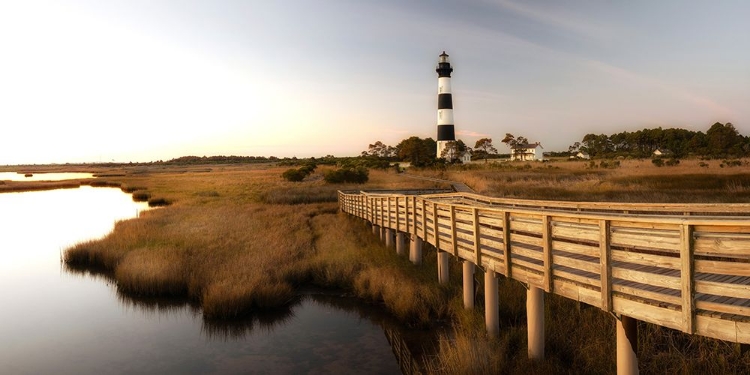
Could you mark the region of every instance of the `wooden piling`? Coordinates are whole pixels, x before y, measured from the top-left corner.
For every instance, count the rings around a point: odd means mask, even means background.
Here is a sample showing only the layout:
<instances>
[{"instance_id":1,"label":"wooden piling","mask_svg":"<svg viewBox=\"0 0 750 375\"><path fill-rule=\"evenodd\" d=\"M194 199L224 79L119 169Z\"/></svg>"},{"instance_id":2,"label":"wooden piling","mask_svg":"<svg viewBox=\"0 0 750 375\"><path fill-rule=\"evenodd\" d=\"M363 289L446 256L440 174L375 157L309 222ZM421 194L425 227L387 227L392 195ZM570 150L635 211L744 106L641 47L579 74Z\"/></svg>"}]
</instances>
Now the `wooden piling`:
<instances>
[{"instance_id":1,"label":"wooden piling","mask_svg":"<svg viewBox=\"0 0 750 375\"><path fill-rule=\"evenodd\" d=\"M491 270L485 270L485 319L487 332L490 337L497 337L499 334L499 315L498 292L498 280L495 271Z\"/></svg>"},{"instance_id":2,"label":"wooden piling","mask_svg":"<svg viewBox=\"0 0 750 375\"><path fill-rule=\"evenodd\" d=\"M469 261L464 261L462 266L463 270L463 293L464 309L474 309L474 277L475 265Z\"/></svg>"}]
</instances>

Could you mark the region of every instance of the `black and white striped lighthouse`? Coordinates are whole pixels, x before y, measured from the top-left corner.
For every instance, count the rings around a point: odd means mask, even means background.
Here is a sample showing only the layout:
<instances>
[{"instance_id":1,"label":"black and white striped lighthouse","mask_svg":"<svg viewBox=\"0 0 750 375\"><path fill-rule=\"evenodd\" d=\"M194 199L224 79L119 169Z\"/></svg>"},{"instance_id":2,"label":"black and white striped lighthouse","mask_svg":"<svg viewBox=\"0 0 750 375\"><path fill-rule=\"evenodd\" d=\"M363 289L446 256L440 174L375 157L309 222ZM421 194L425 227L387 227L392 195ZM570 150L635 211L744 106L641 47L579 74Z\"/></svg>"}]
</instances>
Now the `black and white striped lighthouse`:
<instances>
[{"instance_id":1,"label":"black and white striped lighthouse","mask_svg":"<svg viewBox=\"0 0 750 375\"><path fill-rule=\"evenodd\" d=\"M444 52L439 57L439 61L436 70L438 74L438 100L437 141L437 157L440 158L448 142L455 140L452 97L451 90L450 76L453 70L449 61L449 55ZM449 158L453 158L452 154Z\"/></svg>"}]
</instances>

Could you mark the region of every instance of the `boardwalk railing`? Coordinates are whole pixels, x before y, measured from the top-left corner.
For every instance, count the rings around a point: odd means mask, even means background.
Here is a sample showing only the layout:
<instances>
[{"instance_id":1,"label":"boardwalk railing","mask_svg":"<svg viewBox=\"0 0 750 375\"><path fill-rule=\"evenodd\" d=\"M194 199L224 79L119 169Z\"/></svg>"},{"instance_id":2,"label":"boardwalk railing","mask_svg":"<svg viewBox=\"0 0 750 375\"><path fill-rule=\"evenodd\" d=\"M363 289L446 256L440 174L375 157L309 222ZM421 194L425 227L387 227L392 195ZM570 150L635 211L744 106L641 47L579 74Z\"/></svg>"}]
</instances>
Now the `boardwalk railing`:
<instances>
[{"instance_id":1,"label":"boardwalk railing","mask_svg":"<svg viewBox=\"0 0 750 375\"><path fill-rule=\"evenodd\" d=\"M340 191L339 196L340 210L367 220L375 225L417 237L443 251L481 267L546 291L601 308L605 311L672 328L685 332L740 343L750 343L750 204L646 204L538 201L489 198L474 194L462 193L424 195L376 192Z\"/></svg>"}]
</instances>

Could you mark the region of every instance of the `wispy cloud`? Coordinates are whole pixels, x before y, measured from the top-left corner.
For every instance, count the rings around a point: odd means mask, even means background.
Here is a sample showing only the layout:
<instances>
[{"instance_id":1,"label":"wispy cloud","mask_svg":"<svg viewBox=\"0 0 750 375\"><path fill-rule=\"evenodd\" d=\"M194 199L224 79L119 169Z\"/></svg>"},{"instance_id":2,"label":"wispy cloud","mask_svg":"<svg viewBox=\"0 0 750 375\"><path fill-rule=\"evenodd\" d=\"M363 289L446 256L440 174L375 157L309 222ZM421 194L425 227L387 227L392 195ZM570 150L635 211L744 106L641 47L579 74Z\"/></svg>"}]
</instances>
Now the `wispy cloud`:
<instances>
[{"instance_id":1,"label":"wispy cloud","mask_svg":"<svg viewBox=\"0 0 750 375\"><path fill-rule=\"evenodd\" d=\"M485 133L481 133L476 131L468 130L459 130L455 132L457 133L455 134L470 137L475 137L479 138L490 137L490 135Z\"/></svg>"},{"instance_id":2,"label":"wispy cloud","mask_svg":"<svg viewBox=\"0 0 750 375\"><path fill-rule=\"evenodd\" d=\"M528 5L528 2L521 3L508 0L495 0L488 3L498 5L502 8L513 12L517 14L530 19L556 28L565 31L580 35L590 39L607 40L611 39L615 34L608 28L596 25L591 19L584 19L579 16L568 13L553 12L549 10Z\"/></svg>"},{"instance_id":3,"label":"wispy cloud","mask_svg":"<svg viewBox=\"0 0 750 375\"><path fill-rule=\"evenodd\" d=\"M593 60L589 60L584 63L590 67L606 74L613 78L626 82L633 83L646 87L655 88L662 90L670 95L721 115L731 116L735 113L732 109L722 106L710 98L696 94L675 86L653 78L638 74L628 70L599 61Z\"/></svg>"}]
</instances>

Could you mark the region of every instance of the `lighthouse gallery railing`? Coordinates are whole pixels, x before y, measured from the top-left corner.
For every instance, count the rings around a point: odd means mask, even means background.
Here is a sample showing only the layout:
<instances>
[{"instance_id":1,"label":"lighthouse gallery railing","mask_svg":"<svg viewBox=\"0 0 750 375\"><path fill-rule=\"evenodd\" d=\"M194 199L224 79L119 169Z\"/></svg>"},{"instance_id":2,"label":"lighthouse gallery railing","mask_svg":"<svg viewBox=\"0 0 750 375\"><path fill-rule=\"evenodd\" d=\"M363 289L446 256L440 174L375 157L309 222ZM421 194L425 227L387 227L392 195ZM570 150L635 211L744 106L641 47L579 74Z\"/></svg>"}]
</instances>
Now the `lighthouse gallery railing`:
<instances>
[{"instance_id":1,"label":"lighthouse gallery railing","mask_svg":"<svg viewBox=\"0 0 750 375\"><path fill-rule=\"evenodd\" d=\"M339 191L339 202L341 210L377 225L413 235L450 254L532 286L615 313L689 333L735 342L750 343L750 204L644 204L540 201L490 198L474 194L461 193L426 195Z\"/></svg>"}]
</instances>

